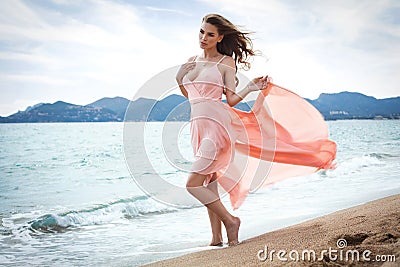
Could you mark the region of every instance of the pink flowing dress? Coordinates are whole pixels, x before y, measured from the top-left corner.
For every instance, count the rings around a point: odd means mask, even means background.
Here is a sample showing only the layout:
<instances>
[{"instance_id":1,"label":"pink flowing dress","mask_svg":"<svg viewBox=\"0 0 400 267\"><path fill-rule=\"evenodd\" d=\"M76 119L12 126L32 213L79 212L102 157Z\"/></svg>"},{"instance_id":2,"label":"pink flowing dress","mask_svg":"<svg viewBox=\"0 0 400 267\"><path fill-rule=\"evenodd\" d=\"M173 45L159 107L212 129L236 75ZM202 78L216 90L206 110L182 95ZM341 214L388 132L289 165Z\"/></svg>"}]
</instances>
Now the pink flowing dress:
<instances>
[{"instance_id":1,"label":"pink flowing dress","mask_svg":"<svg viewBox=\"0 0 400 267\"><path fill-rule=\"evenodd\" d=\"M336 143L328 139L328 128L321 114L308 102L296 94L272 83L268 83L268 88L260 92L250 112L240 111L221 101L224 88L224 82L218 66L225 56L220 61L205 67L194 80L184 77L183 84L188 93L188 97L191 107L191 139L195 160L192 167L192 172L207 175L205 186L210 182L212 175L216 174L218 182L225 191L229 193L232 206L235 210L242 204L248 193L286 178L310 174L321 169L331 169L335 167L334 161L336 154Z\"/></svg>"}]
</instances>

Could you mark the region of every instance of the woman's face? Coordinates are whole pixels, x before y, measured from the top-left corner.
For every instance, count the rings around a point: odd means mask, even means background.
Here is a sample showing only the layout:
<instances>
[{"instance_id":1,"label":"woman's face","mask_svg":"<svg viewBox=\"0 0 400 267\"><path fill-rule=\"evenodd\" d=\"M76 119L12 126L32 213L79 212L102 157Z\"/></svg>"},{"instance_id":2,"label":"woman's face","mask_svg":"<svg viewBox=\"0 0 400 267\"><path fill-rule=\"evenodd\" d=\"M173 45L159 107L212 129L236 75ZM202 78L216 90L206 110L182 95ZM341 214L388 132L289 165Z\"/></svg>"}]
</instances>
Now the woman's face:
<instances>
[{"instance_id":1,"label":"woman's face","mask_svg":"<svg viewBox=\"0 0 400 267\"><path fill-rule=\"evenodd\" d=\"M213 25L209 23L203 22L200 29L199 36L199 43L201 48L204 49L208 49L212 48L216 46L218 42L222 41L223 37L223 35L219 35L217 28Z\"/></svg>"}]
</instances>

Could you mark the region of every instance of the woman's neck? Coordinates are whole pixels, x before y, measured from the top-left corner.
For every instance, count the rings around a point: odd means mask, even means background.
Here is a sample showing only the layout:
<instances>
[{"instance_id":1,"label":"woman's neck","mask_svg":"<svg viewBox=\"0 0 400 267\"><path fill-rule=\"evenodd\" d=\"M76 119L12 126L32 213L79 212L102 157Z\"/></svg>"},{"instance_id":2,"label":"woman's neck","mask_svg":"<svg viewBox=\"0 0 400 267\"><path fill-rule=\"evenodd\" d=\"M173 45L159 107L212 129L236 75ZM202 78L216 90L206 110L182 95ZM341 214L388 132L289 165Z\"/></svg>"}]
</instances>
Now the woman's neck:
<instances>
[{"instance_id":1,"label":"woman's neck","mask_svg":"<svg viewBox=\"0 0 400 267\"><path fill-rule=\"evenodd\" d=\"M219 52L218 52L216 47L209 49L204 49L203 54L203 56L205 59L209 59L214 58L220 55Z\"/></svg>"}]
</instances>

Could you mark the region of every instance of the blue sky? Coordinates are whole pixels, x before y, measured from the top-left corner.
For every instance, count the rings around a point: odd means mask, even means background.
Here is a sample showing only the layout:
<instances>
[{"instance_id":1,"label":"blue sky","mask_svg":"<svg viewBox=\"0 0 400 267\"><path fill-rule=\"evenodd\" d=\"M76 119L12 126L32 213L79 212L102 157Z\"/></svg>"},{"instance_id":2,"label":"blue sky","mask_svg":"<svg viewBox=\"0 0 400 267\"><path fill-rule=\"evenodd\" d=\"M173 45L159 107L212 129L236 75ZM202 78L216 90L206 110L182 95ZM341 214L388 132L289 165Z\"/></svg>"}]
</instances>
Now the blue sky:
<instances>
[{"instance_id":1,"label":"blue sky","mask_svg":"<svg viewBox=\"0 0 400 267\"><path fill-rule=\"evenodd\" d=\"M122 96L131 99L139 87L154 75L167 68L180 64L192 55L202 53L198 46L197 37L201 19L206 13L220 13L236 24L254 32L254 46L263 52L263 57L254 58L252 71L243 73L250 77L267 74L273 77L275 83L292 90L302 96L314 99L322 92L329 93L344 91L356 91L379 98L399 96L400 78L400 1L394 0L326 0L322 1L300 0L257 0L235 1L230 0L168 1L153 1L37 0L33 1L11 0L0 2L0 116L5 116L40 102L53 102L60 100L77 104L88 104L102 97Z\"/></svg>"}]
</instances>

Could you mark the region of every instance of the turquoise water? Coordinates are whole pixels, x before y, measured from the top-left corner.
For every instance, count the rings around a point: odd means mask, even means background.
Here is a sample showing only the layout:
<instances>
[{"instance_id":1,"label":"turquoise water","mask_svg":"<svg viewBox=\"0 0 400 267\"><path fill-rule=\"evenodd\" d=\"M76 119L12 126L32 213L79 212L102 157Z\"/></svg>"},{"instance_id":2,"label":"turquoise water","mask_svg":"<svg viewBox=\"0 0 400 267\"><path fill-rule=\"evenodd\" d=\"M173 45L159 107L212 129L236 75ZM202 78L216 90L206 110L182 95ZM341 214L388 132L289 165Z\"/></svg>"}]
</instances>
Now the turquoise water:
<instances>
[{"instance_id":1,"label":"turquoise water","mask_svg":"<svg viewBox=\"0 0 400 267\"><path fill-rule=\"evenodd\" d=\"M211 249L205 246L210 239L207 211L203 208L178 208L164 205L149 198L138 188L131 177L124 159L124 149L122 139L123 123L56 123L52 124L0 124L0 266L134 266L203 249ZM331 171L325 171L305 177L291 178L251 194L241 208L233 213L242 219L240 238L245 239L259 234L382 197L400 193L400 150L400 121L328 121L332 139L338 143L338 169ZM153 122L148 125L150 131L146 132L147 152L154 159L153 166L162 176L179 185L185 183L186 173L168 167L162 157L158 132L162 131L163 123ZM188 127L184 127L178 143L183 154L191 155ZM141 141L132 136L132 142Z\"/></svg>"}]
</instances>

